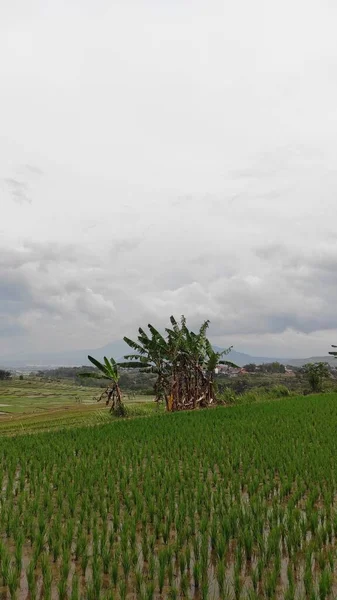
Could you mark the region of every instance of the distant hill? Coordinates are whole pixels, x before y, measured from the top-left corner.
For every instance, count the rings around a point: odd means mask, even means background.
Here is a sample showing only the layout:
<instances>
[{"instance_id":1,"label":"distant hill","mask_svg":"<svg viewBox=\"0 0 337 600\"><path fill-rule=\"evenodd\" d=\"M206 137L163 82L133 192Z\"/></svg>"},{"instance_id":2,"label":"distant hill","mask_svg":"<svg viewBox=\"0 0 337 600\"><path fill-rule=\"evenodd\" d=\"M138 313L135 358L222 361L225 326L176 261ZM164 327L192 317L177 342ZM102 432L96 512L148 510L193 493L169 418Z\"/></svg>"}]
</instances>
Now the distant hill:
<instances>
[{"instance_id":1,"label":"distant hill","mask_svg":"<svg viewBox=\"0 0 337 600\"><path fill-rule=\"evenodd\" d=\"M296 367L300 367L307 363L312 362L326 362L337 367L337 360L332 356L320 356L304 358L282 358L268 357L252 356L248 354L243 353L232 350L226 357L227 358L236 364L241 367L247 364L252 363L259 365L266 363L270 363L276 361L282 364ZM217 350L221 350L220 348L214 347Z\"/></svg>"},{"instance_id":2,"label":"distant hill","mask_svg":"<svg viewBox=\"0 0 337 600\"><path fill-rule=\"evenodd\" d=\"M312 363L319 362L325 362L332 366L333 366L337 367L337 359L332 356L313 356L315 357L292 359L287 359L287 361L283 360L285 359L280 359L281 364L286 364L297 367L300 367L307 363L312 362Z\"/></svg>"},{"instance_id":3,"label":"distant hill","mask_svg":"<svg viewBox=\"0 0 337 600\"><path fill-rule=\"evenodd\" d=\"M125 355L133 352L123 340L118 340L99 348L67 351L54 353L32 353L11 355L0 358L0 367L9 368L15 368L29 370L35 370L39 368L49 368L61 366L80 366L89 364L87 358L88 354L92 355L101 360L105 356L112 357L118 360ZM329 364L337 366L337 360L330 356L302 358L283 358L252 356L248 354L233 350L225 357L240 366L250 363L261 364L276 361L285 364L299 367L309 362L328 362ZM222 349L214 345L215 350L219 351Z\"/></svg>"},{"instance_id":4,"label":"distant hill","mask_svg":"<svg viewBox=\"0 0 337 600\"><path fill-rule=\"evenodd\" d=\"M123 340L119 340L97 349L87 349L66 351L54 353L24 353L0 357L0 366L9 367L36 367L77 366L88 364L88 354L93 355L99 359L105 356L111 357L118 359L127 353L131 353L131 350Z\"/></svg>"},{"instance_id":5,"label":"distant hill","mask_svg":"<svg viewBox=\"0 0 337 600\"><path fill-rule=\"evenodd\" d=\"M303 358L286 358L264 357L258 357L234 351L233 351L228 355L228 359L235 363L239 366L243 366L247 364L252 363L259 365L276 361L282 364L296 367L300 367L308 363L313 362L325 362L333 366L337 366L337 360L332 356L318 356Z\"/></svg>"}]
</instances>

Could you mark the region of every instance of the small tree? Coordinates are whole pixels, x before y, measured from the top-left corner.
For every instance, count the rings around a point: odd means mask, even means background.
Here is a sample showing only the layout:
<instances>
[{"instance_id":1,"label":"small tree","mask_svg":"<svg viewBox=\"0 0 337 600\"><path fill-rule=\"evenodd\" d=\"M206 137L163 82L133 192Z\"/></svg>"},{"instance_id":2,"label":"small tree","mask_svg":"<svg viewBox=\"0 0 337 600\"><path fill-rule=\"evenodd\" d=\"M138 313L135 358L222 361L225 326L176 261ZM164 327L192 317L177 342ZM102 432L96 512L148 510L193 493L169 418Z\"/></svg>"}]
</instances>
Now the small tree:
<instances>
[{"instance_id":1,"label":"small tree","mask_svg":"<svg viewBox=\"0 0 337 600\"><path fill-rule=\"evenodd\" d=\"M323 381L325 377L328 377L330 373L327 363L320 362L316 363L308 363L302 367L302 371L306 378L311 388L312 392L318 392L322 390Z\"/></svg>"},{"instance_id":2,"label":"small tree","mask_svg":"<svg viewBox=\"0 0 337 600\"><path fill-rule=\"evenodd\" d=\"M7 380L11 379L11 372L6 370L0 369L0 380Z\"/></svg>"},{"instance_id":3,"label":"small tree","mask_svg":"<svg viewBox=\"0 0 337 600\"><path fill-rule=\"evenodd\" d=\"M97 368L100 372L88 372L80 373L81 377L100 379L106 379L110 382L108 386L100 396L97 401L100 401L105 395L107 397L106 404L108 406L111 400L111 403L110 413L114 412L118 416L125 416L126 410L122 400L122 396L119 384L120 375L118 369L118 365L114 358L109 359L104 356L104 364L99 362L98 360L89 355L88 358Z\"/></svg>"},{"instance_id":4,"label":"small tree","mask_svg":"<svg viewBox=\"0 0 337 600\"><path fill-rule=\"evenodd\" d=\"M252 373L256 372L257 368L256 364L252 363L247 363L249 364L244 365L244 367L243 367L247 372Z\"/></svg>"},{"instance_id":5,"label":"small tree","mask_svg":"<svg viewBox=\"0 0 337 600\"><path fill-rule=\"evenodd\" d=\"M272 374L281 373L285 373L285 366L277 361L274 361L274 362L262 364L260 368L263 372Z\"/></svg>"}]
</instances>

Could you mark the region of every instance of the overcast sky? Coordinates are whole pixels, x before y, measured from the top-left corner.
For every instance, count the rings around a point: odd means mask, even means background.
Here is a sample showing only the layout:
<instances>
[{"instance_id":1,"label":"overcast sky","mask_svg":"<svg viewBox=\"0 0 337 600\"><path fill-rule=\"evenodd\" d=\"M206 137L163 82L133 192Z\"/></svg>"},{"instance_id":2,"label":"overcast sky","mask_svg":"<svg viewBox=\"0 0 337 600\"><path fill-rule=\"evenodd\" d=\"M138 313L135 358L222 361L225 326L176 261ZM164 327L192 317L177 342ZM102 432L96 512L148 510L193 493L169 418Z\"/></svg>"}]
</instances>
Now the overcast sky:
<instances>
[{"instance_id":1,"label":"overcast sky","mask_svg":"<svg viewBox=\"0 0 337 600\"><path fill-rule=\"evenodd\" d=\"M166 325L169 315L185 315L192 326L209 317L213 342L257 355L304 356L327 353L331 343L337 343L337 5L335 0L34 0L2 0L0 12L0 356L20 352L99 347L126 334L134 336L140 324Z\"/></svg>"}]
</instances>

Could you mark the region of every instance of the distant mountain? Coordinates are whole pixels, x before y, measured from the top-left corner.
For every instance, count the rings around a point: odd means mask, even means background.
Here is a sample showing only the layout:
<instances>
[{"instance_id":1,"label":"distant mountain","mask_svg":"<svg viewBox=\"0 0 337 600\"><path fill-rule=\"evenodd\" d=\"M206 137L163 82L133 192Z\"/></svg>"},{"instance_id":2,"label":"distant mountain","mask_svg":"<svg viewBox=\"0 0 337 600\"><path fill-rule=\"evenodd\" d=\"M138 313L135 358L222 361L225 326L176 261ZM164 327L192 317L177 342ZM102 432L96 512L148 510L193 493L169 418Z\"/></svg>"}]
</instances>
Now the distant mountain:
<instances>
[{"instance_id":1,"label":"distant mountain","mask_svg":"<svg viewBox=\"0 0 337 600\"><path fill-rule=\"evenodd\" d=\"M0 367L11 368L15 368L29 370L30 367L33 371L39 368L49 368L61 366L80 366L89 364L87 357L90 354L101 360L105 356L112 357L118 360L125 355L133 352L123 340L118 340L99 348L68 351L53 353L39 353L19 354L2 357L0 357ZM299 367L309 362L328 362L329 364L337 366L337 361L331 356L316 357L292 359L284 358L258 357L232 350L226 357L229 360L240 366L250 363L261 364L275 361L279 361L280 363ZM221 348L214 346L214 350L221 351Z\"/></svg>"},{"instance_id":2,"label":"distant mountain","mask_svg":"<svg viewBox=\"0 0 337 600\"><path fill-rule=\"evenodd\" d=\"M333 366L337 366L337 360L332 356L319 356L304 358L286 358L264 357L258 357L234 351L232 351L228 356L227 354L228 359L235 363L240 367L250 363L255 363L253 364L259 365L276 361L282 364L296 367L300 367L307 363L313 362L325 362Z\"/></svg>"},{"instance_id":3,"label":"distant mountain","mask_svg":"<svg viewBox=\"0 0 337 600\"><path fill-rule=\"evenodd\" d=\"M18 354L0 357L0 367L41 367L72 366L80 366L90 364L88 360L88 355L93 355L99 359L105 356L111 357L118 359L127 353L131 353L131 350L123 340L119 340L97 349L86 349L49 353L36 353Z\"/></svg>"},{"instance_id":4,"label":"distant mountain","mask_svg":"<svg viewBox=\"0 0 337 600\"><path fill-rule=\"evenodd\" d=\"M287 359L287 362L286 360L282 359L279 361L283 364L286 364L297 367L300 367L307 363L324 362L325 362L332 366L337 367L337 359L332 356L314 356L309 358Z\"/></svg>"}]
</instances>

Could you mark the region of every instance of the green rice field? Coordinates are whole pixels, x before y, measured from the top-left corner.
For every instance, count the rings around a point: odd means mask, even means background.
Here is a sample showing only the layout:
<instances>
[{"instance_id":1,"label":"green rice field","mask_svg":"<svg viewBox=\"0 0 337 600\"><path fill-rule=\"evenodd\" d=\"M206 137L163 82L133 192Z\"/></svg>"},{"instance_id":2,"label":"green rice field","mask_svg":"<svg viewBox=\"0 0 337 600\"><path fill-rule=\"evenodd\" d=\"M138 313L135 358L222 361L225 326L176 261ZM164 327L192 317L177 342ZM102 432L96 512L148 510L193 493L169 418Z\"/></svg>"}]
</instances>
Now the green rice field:
<instances>
[{"instance_id":1,"label":"green rice field","mask_svg":"<svg viewBox=\"0 0 337 600\"><path fill-rule=\"evenodd\" d=\"M0 435L11 435L50 430L62 429L68 427L88 426L111 422L111 417L104 401L97 403L97 398L101 392L101 388L77 385L70 381L63 380L59 381L36 378L22 380L16 379L8 381L0 381ZM157 406L153 402L153 397L134 394L124 394L124 401L130 416L137 416L157 412Z\"/></svg>"},{"instance_id":2,"label":"green rice field","mask_svg":"<svg viewBox=\"0 0 337 600\"><path fill-rule=\"evenodd\" d=\"M2 436L0 442L0 597L23 599L45 598L74 600L187 598L204 599L274 598L323 600L337 595L336 557L337 515L337 394L296 397L263 403L171 414L161 414L125 420L110 419L91 427L79 427L30 435Z\"/></svg>"},{"instance_id":3,"label":"green rice field","mask_svg":"<svg viewBox=\"0 0 337 600\"><path fill-rule=\"evenodd\" d=\"M44 378L29 378L22 380L17 379L10 380L8 381L0 381L0 415L32 413L37 414L49 410L82 405L98 405L96 400L102 391L102 388L87 386L81 386L77 385L71 381L63 380L48 380ZM124 399L126 403L152 400L154 398L132 394L125 394ZM103 401L99 406L105 405Z\"/></svg>"}]
</instances>

